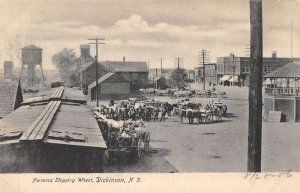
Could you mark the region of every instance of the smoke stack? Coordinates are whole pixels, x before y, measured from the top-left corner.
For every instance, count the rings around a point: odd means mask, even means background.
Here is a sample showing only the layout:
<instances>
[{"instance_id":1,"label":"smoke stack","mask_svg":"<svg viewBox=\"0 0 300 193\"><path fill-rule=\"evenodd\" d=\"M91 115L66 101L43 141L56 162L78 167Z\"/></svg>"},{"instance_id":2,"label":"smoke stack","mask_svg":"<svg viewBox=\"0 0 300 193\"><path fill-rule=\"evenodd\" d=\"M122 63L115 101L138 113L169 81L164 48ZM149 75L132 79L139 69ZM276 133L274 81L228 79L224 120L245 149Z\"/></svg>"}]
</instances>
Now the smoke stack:
<instances>
[{"instance_id":1,"label":"smoke stack","mask_svg":"<svg viewBox=\"0 0 300 193\"><path fill-rule=\"evenodd\" d=\"M277 51L272 51L272 58L277 58Z\"/></svg>"},{"instance_id":2,"label":"smoke stack","mask_svg":"<svg viewBox=\"0 0 300 193\"><path fill-rule=\"evenodd\" d=\"M12 79L13 77L13 67L14 69L13 65L13 62L11 61L5 61L4 64L4 79Z\"/></svg>"},{"instance_id":3,"label":"smoke stack","mask_svg":"<svg viewBox=\"0 0 300 193\"><path fill-rule=\"evenodd\" d=\"M123 62L125 62L125 56L123 56Z\"/></svg>"}]
</instances>

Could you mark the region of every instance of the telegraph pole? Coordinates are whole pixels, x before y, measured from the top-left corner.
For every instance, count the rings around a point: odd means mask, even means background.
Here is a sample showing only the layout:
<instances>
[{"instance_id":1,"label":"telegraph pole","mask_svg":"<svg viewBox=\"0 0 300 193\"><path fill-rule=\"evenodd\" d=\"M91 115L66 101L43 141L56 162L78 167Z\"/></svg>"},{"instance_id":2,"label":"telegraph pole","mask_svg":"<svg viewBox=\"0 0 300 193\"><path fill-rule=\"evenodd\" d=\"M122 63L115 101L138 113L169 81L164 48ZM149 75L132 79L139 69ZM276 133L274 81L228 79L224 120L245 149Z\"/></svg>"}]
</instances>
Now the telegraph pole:
<instances>
[{"instance_id":1,"label":"telegraph pole","mask_svg":"<svg viewBox=\"0 0 300 193\"><path fill-rule=\"evenodd\" d=\"M293 62L293 22L291 19L291 62Z\"/></svg>"},{"instance_id":2,"label":"telegraph pole","mask_svg":"<svg viewBox=\"0 0 300 193\"><path fill-rule=\"evenodd\" d=\"M106 39L97 38L97 37L93 39L87 39L91 41L96 41L88 44L94 44L96 45L96 49L95 64L95 70L96 72L95 71L96 76L95 74L96 82L96 97L97 107L99 107L99 95L98 80L98 45L101 44L105 44L104 42L100 42L98 41L102 41Z\"/></svg>"},{"instance_id":3,"label":"telegraph pole","mask_svg":"<svg viewBox=\"0 0 300 193\"><path fill-rule=\"evenodd\" d=\"M182 74L180 74L180 59L183 64L183 58L177 57L175 59L175 63L178 63L174 65L178 66L177 67L178 75L181 76L182 79ZM180 84L179 79L177 83L178 85L178 90L180 88Z\"/></svg>"},{"instance_id":4,"label":"telegraph pole","mask_svg":"<svg viewBox=\"0 0 300 193\"><path fill-rule=\"evenodd\" d=\"M161 77L163 77L163 63L162 65L163 61L162 63L163 59L164 58L160 58L161 66Z\"/></svg>"},{"instance_id":5,"label":"telegraph pole","mask_svg":"<svg viewBox=\"0 0 300 193\"><path fill-rule=\"evenodd\" d=\"M205 90L205 54L206 50L202 50L202 54L203 64L203 90Z\"/></svg>"},{"instance_id":6,"label":"telegraph pole","mask_svg":"<svg viewBox=\"0 0 300 193\"><path fill-rule=\"evenodd\" d=\"M250 45L251 49L250 56L250 76L249 99L249 110L248 133L248 159L247 168L248 172L261 172L261 151L262 129L262 71L263 65L262 61L263 49L262 19L262 0L250 0L250 40L251 38Z\"/></svg>"}]
</instances>

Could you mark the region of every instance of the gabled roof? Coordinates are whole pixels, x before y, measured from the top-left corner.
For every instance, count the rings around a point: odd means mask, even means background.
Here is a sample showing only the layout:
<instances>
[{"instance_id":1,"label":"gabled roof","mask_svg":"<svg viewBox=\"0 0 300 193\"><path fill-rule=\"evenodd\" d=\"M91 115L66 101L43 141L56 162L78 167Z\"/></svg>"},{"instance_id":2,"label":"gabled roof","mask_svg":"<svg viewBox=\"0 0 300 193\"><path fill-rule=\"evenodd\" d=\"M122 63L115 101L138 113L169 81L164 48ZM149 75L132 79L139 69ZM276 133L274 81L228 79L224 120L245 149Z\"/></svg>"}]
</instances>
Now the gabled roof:
<instances>
[{"instance_id":1,"label":"gabled roof","mask_svg":"<svg viewBox=\"0 0 300 193\"><path fill-rule=\"evenodd\" d=\"M110 72L108 73L107 73L100 78L98 80L98 84L102 83L104 81L116 73L112 73ZM94 88L96 85L96 81L95 81L89 85L88 88L89 89Z\"/></svg>"},{"instance_id":2,"label":"gabled roof","mask_svg":"<svg viewBox=\"0 0 300 193\"><path fill-rule=\"evenodd\" d=\"M22 92L20 89L19 84L17 81L2 81L4 80L0 81L0 118L5 116L11 112L15 110L16 106L17 97L22 98ZM17 95L21 95L21 96L17 96Z\"/></svg>"},{"instance_id":3,"label":"gabled roof","mask_svg":"<svg viewBox=\"0 0 300 193\"><path fill-rule=\"evenodd\" d=\"M300 64L297 62L291 62L265 75L264 74L264 78L300 78Z\"/></svg>"},{"instance_id":4,"label":"gabled roof","mask_svg":"<svg viewBox=\"0 0 300 193\"><path fill-rule=\"evenodd\" d=\"M166 78L162 77L154 77L154 80L155 82L161 79L166 80Z\"/></svg>"},{"instance_id":5,"label":"gabled roof","mask_svg":"<svg viewBox=\"0 0 300 193\"><path fill-rule=\"evenodd\" d=\"M90 61L92 62L89 62L83 65L85 66L79 70L79 73L81 73L88 69L90 67L96 62L94 61ZM107 71L107 70L102 64L98 62L98 68L103 68L103 70Z\"/></svg>"},{"instance_id":6,"label":"gabled roof","mask_svg":"<svg viewBox=\"0 0 300 193\"><path fill-rule=\"evenodd\" d=\"M28 46L27 46L23 48L22 49L22 50L26 49L31 50L42 50L42 48L40 48L34 45L30 45Z\"/></svg>"},{"instance_id":7,"label":"gabled roof","mask_svg":"<svg viewBox=\"0 0 300 193\"><path fill-rule=\"evenodd\" d=\"M146 62L141 62L123 61L103 61L105 62L100 62L108 71L115 72L149 72L148 67Z\"/></svg>"}]
</instances>

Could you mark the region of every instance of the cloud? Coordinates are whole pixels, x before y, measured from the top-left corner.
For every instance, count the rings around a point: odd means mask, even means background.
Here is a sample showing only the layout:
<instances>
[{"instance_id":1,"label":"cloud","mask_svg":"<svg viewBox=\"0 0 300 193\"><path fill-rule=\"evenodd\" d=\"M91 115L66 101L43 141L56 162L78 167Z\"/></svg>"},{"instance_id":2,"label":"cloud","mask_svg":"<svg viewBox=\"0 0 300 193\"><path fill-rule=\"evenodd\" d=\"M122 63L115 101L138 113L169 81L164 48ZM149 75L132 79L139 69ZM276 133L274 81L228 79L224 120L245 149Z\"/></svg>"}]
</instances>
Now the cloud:
<instances>
[{"instance_id":1,"label":"cloud","mask_svg":"<svg viewBox=\"0 0 300 193\"><path fill-rule=\"evenodd\" d=\"M197 66L197 52L205 48L211 52L212 63L216 57L223 56L233 52L237 55L244 55L244 46L249 40L249 33L250 29L249 22L244 19L225 19L221 21L212 22L204 21L198 24L189 24L187 21L185 25L171 23L164 21L154 23L138 14L132 14L126 18L122 18L107 26L102 26L94 24L80 20L66 20L42 22L37 22L24 14L21 18L16 18L8 23L9 19L0 20L0 33L1 37L5 37L4 43L0 47L2 51L6 49L6 44L18 34L23 40L23 45L33 41L43 48L46 67L53 68L51 59L54 54L65 48L73 48L79 53L79 45L88 42L87 38L102 37L106 38L106 45L101 46L100 51L102 56L110 60L120 60L123 55L127 56L133 60L141 60L145 61L150 58L165 57L169 58L169 67L173 65L173 57L184 57L187 64L191 66ZM274 35L279 29L273 27L271 36L266 35L265 42L269 42L271 46L278 45L284 41L278 35ZM271 43L270 38L277 38L278 44ZM227 14L226 18L230 18Z\"/></svg>"},{"instance_id":2,"label":"cloud","mask_svg":"<svg viewBox=\"0 0 300 193\"><path fill-rule=\"evenodd\" d=\"M21 21L17 22L5 27L1 32L4 36L9 34L10 39L17 34L24 40L28 41L33 40L44 49L46 63L51 69L51 57L57 52L66 47L78 50L80 43L88 43L87 39L101 35L106 38L106 44L102 52L105 56L113 56L109 59L115 59L113 55L120 57L120 54L131 56L139 60L146 60L149 58L158 57L160 53L164 53L166 57L175 57L179 55L188 58L196 59L197 50L201 50L205 46L209 46L213 44L225 45L232 42L229 37L234 33L237 45L244 41L244 36L237 37L243 33L237 34L237 32L246 32L248 25L242 23L237 26L234 24L218 25L211 28L194 25L181 26L162 22L151 24L145 19L136 14L132 14L130 17L116 21L114 24L106 27L100 27L96 25L92 25L82 22L69 20L65 21L41 23L37 23L30 21L26 21L26 25ZM190 61L189 63L198 63Z\"/></svg>"}]
</instances>

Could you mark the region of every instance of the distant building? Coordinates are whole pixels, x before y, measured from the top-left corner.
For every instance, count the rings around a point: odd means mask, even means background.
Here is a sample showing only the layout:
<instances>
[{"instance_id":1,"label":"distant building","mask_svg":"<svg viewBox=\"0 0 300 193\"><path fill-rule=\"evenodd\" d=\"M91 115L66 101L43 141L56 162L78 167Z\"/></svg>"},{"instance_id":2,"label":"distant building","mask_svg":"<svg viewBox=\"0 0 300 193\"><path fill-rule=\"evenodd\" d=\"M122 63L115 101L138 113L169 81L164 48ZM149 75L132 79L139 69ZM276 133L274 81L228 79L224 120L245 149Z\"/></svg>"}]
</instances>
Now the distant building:
<instances>
[{"instance_id":1,"label":"distant building","mask_svg":"<svg viewBox=\"0 0 300 193\"><path fill-rule=\"evenodd\" d=\"M250 59L249 57L235 57L232 53L230 56L224 57L218 57L217 60L217 66L216 70L217 78L217 82L218 84L222 82L223 81L233 81L244 86L249 86ZM291 59L289 58L278 58L276 52L272 52L272 57L264 57L263 60L263 74L265 74L275 70L283 66L291 61ZM295 58L295 60L300 60L300 58Z\"/></svg>"},{"instance_id":2,"label":"distant building","mask_svg":"<svg viewBox=\"0 0 300 193\"><path fill-rule=\"evenodd\" d=\"M149 72L148 67L146 62L132 61L125 61L125 57L124 56L123 61L106 61L100 62L107 70L109 72L115 73L123 77L126 81L130 83L130 93L138 93L139 88L143 88L147 87L148 83L148 76Z\"/></svg>"},{"instance_id":3,"label":"distant building","mask_svg":"<svg viewBox=\"0 0 300 193\"><path fill-rule=\"evenodd\" d=\"M208 84L216 84L216 65L215 63L211 63L209 64L205 64L205 83ZM203 67L197 67L194 69L195 77L195 82L202 83L203 83L204 77L204 72Z\"/></svg>"},{"instance_id":4,"label":"distant building","mask_svg":"<svg viewBox=\"0 0 300 193\"><path fill-rule=\"evenodd\" d=\"M96 79L96 66L94 61L93 61L84 65L84 66L79 72L79 77L80 85L82 89L84 94L88 94L88 86L93 83ZM107 70L102 64L98 63L98 76L99 78L103 76L108 72Z\"/></svg>"},{"instance_id":5,"label":"distant building","mask_svg":"<svg viewBox=\"0 0 300 193\"><path fill-rule=\"evenodd\" d=\"M147 87L148 83L148 68L146 62L125 61L125 58L123 58L123 61L103 61L98 63L98 79L105 82L102 83L107 83L113 79L113 83L122 83L126 82L126 93L123 89L121 94L136 94L140 88ZM90 94L92 99L94 100L93 91L89 91L95 87L90 85L96 83L96 77L95 64L96 63L92 62L85 65L85 67L80 70L79 75L82 89L86 94ZM127 83L130 86L127 90ZM108 77L108 72L110 74ZM105 96L103 94L102 98ZM104 79L100 78L104 77ZM115 86L118 84L114 84ZM102 84L107 85L109 84ZM117 92L114 93L118 94ZM113 93L110 94L113 95Z\"/></svg>"},{"instance_id":6,"label":"distant building","mask_svg":"<svg viewBox=\"0 0 300 193\"><path fill-rule=\"evenodd\" d=\"M8 80L7 81L3 80L5 81L0 81L0 118L2 118L19 107L23 101L23 99L21 87L18 81Z\"/></svg>"},{"instance_id":7,"label":"distant building","mask_svg":"<svg viewBox=\"0 0 300 193\"><path fill-rule=\"evenodd\" d=\"M4 61L4 79L13 79L13 74L14 76L13 72L14 70L14 66L12 61Z\"/></svg>"},{"instance_id":8,"label":"distant building","mask_svg":"<svg viewBox=\"0 0 300 193\"><path fill-rule=\"evenodd\" d=\"M293 122L300 122L300 89L299 85L300 73L300 62L291 62L263 76L266 79L270 79L271 85L265 88L264 101L264 119L270 121ZM277 117L277 120L274 120L274 113L279 113L279 117ZM282 84L284 79L286 84Z\"/></svg>"},{"instance_id":9,"label":"distant building","mask_svg":"<svg viewBox=\"0 0 300 193\"><path fill-rule=\"evenodd\" d=\"M154 80L152 79L158 77L163 77L167 79L168 81L171 77L172 73L174 70L174 68L163 68L162 70L159 68L152 68L150 69L149 70L149 78L150 82Z\"/></svg>"},{"instance_id":10,"label":"distant building","mask_svg":"<svg viewBox=\"0 0 300 193\"><path fill-rule=\"evenodd\" d=\"M169 80L165 79L167 78L161 77L156 77L155 79L154 77L154 81L153 79L155 86L154 84L155 88L160 89L165 89L170 87Z\"/></svg>"},{"instance_id":11,"label":"distant building","mask_svg":"<svg viewBox=\"0 0 300 193\"><path fill-rule=\"evenodd\" d=\"M131 86L129 82L123 78L123 76L118 73L116 73L108 72L100 78L98 80L98 87L99 99L123 99L128 98L131 94ZM96 81L93 82L93 83L88 86L88 96L89 100L94 100L97 98L96 95Z\"/></svg>"},{"instance_id":12,"label":"distant building","mask_svg":"<svg viewBox=\"0 0 300 193\"><path fill-rule=\"evenodd\" d=\"M153 68L149 69L149 80L151 84L154 81L152 80L159 77L163 77L167 80L170 80L173 72L176 68L163 68L162 70L159 68ZM187 75L188 79L191 79L189 80L194 81L195 76L194 71L195 70L186 70Z\"/></svg>"}]
</instances>

